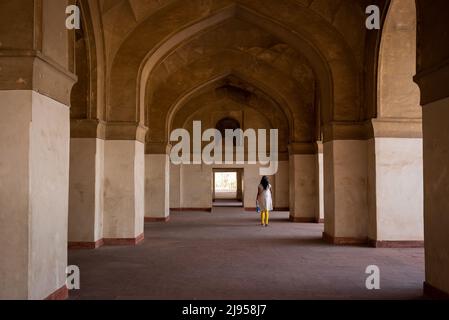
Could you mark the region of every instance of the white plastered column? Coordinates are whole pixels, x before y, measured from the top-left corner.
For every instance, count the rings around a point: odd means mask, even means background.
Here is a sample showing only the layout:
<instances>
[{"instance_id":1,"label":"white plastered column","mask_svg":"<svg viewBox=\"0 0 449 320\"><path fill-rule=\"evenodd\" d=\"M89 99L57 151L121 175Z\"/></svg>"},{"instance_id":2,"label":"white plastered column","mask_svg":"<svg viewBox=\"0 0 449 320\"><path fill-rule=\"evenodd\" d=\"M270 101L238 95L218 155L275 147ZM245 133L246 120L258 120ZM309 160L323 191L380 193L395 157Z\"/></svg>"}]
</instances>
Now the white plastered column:
<instances>
[{"instance_id":1,"label":"white plastered column","mask_svg":"<svg viewBox=\"0 0 449 320\"><path fill-rule=\"evenodd\" d=\"M125 244L136 244L140 242L144 239L144 189L145 167L144 143L134 140L106 140L104 151L104 218L103 229L104 241L106 245Z\"/></svg>"},{"instance_id":2,"label":"white plastered column","mask_svg":"<svg viewBox=\"0 0 449 320\"><path fill-rule=\"evenodd\" d=\"M318 177L319 199L319 208L317 216L317 222L322 223L324 223L324 214L325 210L324 205L324 163L323 144L320 140L317 144L318 146Z\"/></svg>"},{"instance_id":3,"label":"white plastered column","mask_svg":"<svg viewBox=\"0 0 449 320\"><path fill-rule=\"evenodd\" d=\"M0 119L0 230L0 256L0 299L44 299L65 287L67 259L67 240L68 208L70 116L69 107L53 99L31 90L0 91L0 108L2 112ZM61 291L60 296L65 294Z\"/></svg>"},{"instance_id":4,"label":"white plastered column","mask_svg":"<svg viewBox=\"0 0 449 320\"><path fill-rule=\"evenodd\" d=\"M332 124L331 128L326 130L323 148L324 156L324 191L325 213L325 224L324 239L331 243L341 245L366 243L368 239L368 161L368 143L365 136L365 125L349 124Z\"/></svg>"},{"instance_id":5,"label":"white plastered column","mask_svg":"<svg viewBox=\"0 0 449 320\"><path fill-rule=\"evenodd\" d=\"M369 229L369 237L371 245L377 247L390 247L405 246L409 247L422 246L424 238L423 215L423 164L422 125L421 120L411 120L393 121L385 120L373 120L374 137L369 142L369 203L370 210Z\"/></svg>"},{"instance_id":6,"label":"white plastered column","mask_svg":"<svg viewBox=\"0 0 449 320\"><path fill-rule=\"evenodd\" d=\"M104 140L95 138L72 138L70 148L70 177L69 200L69 220L68 239L70 248L97 248L103 244L103 209L104 153Z\"/></svg>"},{"instance_id":7,"label":"white plastered column","mask_svg":"<svg viewBox=\"0 0 449 320\"><path fill-rule=\"evenodd\" d=\"M170 159L168 154L145 154L145 221L149 222L166 221L169 219L170 209Z\"/></svg>"}]
</instances>

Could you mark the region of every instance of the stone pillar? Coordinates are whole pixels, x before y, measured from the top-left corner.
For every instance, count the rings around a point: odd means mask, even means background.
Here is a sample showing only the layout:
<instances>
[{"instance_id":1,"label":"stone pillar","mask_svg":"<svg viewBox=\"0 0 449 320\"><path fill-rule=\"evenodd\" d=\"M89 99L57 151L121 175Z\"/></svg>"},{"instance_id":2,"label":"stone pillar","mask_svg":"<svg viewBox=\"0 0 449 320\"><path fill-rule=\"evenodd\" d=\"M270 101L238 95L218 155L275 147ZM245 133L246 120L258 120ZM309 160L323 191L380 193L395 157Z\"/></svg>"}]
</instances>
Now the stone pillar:
<instances>
[{"instance_id":1,"label":"stone pillar","mask_svg":"<svg viewBox=\"0 0 449 320\"><path fill-rule=\"evenodd\" d=\"M212 166L203 164L195 165L194 163L189 165L182 165L181 170L181 210L188 210L211 212L213 203L213 185L212 187L213 175Z\"/></svg>"},{"instance_id":2,"label":"stone pillar","mask_svg":"<svg viewBox=\"0 0 449 320\"><path fill-rule=\"evenodd\" d=\"M306 223L311 222L315 222L319 211L319 197L317 163L318 159L316 145L315 143L294 143L289 146L290 158L290 177L289 181L290 189L289 193L290 197L290 220L294 222L301 222Z\"/></svg>"},{"instance_id":3,"label":"stone pillar","mask_svg":"<svg viewBox=\"0 0 449 320\"><path fill-rule=\"evenodd\" d=\"M319 208L316 220L317 223L324 223L324 214L325 210L324 205L324 163L323 144L320 140L318 143L317 141L318 151L318 177L319 199Z\"/></svg>"},{"instance_id":4,"label":"stone pillar","mask_svg":"<svg viewBox=\"0 0 449 320\"><path fill-rule=\"evenodd\" d=\"M289 157L288 153L281 153L279 161L278 170L274 177L275 181L274 198L274 206L276 211L289 211L289 203L290 199L289 195L290 191L290 186L289 182L290 178L290 166Z\"/></svg>"},{"instance_id":5,"label":"stone pillar","mask_svg":"<svg viewBox=\"0 0 449 320\"><path fill-rule=\"evenodd\" d=\"M423 215L423 180L422 137L422 125L421 120L406 119L400 120L377 119L372 121L374 136L368 143L369 160L369 207L370 211L369 226L369 234L370 244L375 247L422 247L424 238Z\"/></svg>"},{"instance_id":6,"label":"stone pillar","mask_svg":"<svg viewBox=\"0 0 449 320\"><path fill-rule=\"evenodd\" d=\"M42 3L30 1L2 1L0 5L0 20L8 23L7 29L0 30L1 45L0 50L0 241L0 299L63 299L67 297L66 279L69 161L70 91L77 78L69 71L68 54L68 31L64 28L66 3L62 1L46 1ZM51 16L51 19L34 19L41 16Z\"/></svg>"},{"instance_id":7,"label":"stone pillar","mask_svg":"<svg viewBox=\"0 0 449 320\"><path fill-rule=\"evenodd\" d=\"M236 173L237 173L237 188L236 199L243 202L243 170L239 169L238 169Z\"/></svg>"},{"instance_id":8,"label":"stone pillar","mask_svg":"<svg viewBox=\"0 0 449 320\"><path fill-rule=\"evenodd\" d=\"M109 123L104 127L106 139L104 149L104 214L103 233L105 245L135 245L144 240L144 205L145 153L144 140L146 129L141 127L136 128L136 125L127 125L119 123Z\"/></svg>"},{"instance_id":9,"label":"stone pillar","mask_svg":"<svg viewBox=\"0 0 449 320\"><path fill-rule=\"evenodd\" d=\"M377 247L408 246L423 246L423 186L422 141L422 114L420 104L420 94L419 89L413 81L413 77L416 73L416 50L404 50L404 48L416 48L416 9L414 0L392 1L385 20L379 52L378 67L378 85L376 119L372 120L373 138L369 140L368 156L369 166L369 236L371 245Z\"/></svg>"},{"instance_id":10,"label":"stone pillar","mask_svg":"<svg viewBox=\"0 0 449 320\"><path fill-rule=\"evenodd\" d=\"M430 7L425 0L418 0L419 15L422 18L418 34L419 68L414 79L421 89L421 104L423 108L423 145L424 175L424 222L426 278L424 289L425 294L432 297L449 298L449 203L448 199L449 189L449 95L449 64L447 58L449 54L449 46L447 28L447 22L449 18L448 1L434 1Z\"/></svg>"},{"instance_id":11,"label":"stone pillar","mask_svg":"<svg viewBox=\"0 0 449 320\"><path fill-rule=\"evenodd\" d=\"M423 106L423 126L424 148L424 222L425 244L425 258L426 274L425 293L432 296L449 298L449 203L448 199L449 191L449 127L448 123L449 115L449 98L445 98L434 102L429 103Z\"/></svg>"},{"instance_id":12,"label":"stone pillar","mask_svg":"<svg viewBox=\"0 0 449 320\"><path fill-rule=\"evenodd\" d=\"M69 248L73 249L80 248L94 249L103 245L103 195L104 187L103 183L104 179L104 151L105 141L96 137L98 125L97 121L82 120L71 122L70 163L69 202L69 219L68 234Z\"/></svg>"},{"instance_id":13,"label":"stone pillar","mask_svg":"<svg viewBox=\"0 0 449 320\"><path fill-rule=\"evenodd\" d=\"M324 239L333 244L363 244L367 242L368 234L368 209L367 186L368 181L367 162L367 139L368 135L364 124L340 123L332 123L324 128L324 190L325 212L325 224Z\"/></svg>"},{"instance_id":14,"label":"stone pillar","mask_svg":"<svg viewBox=\"0 0 449 320\"><path fill-rule=\"evenodd\" d=\"M244 178L243 176L244 182L243 181L244 189L244 207L246 211L250 211L255 212L256 204L256 199L258 191L258 187L260 183L261 179L259 168L260 168L260 164L245 164L244 167Z\"/></svg>"},{"instance_id":15,"label":"stone pillar","mask_svg":"<svg viewBox=\"0 0 449 320\"><path fill-rule=\"evenodd\" d=\"M182 165L175 165L171 163L170 166L170 193L169 191L170 197L170 210L177 210L181 209L181 184L182 186L181 177L181 169Z\"/></svg>"},{"instance_id":16,"label":"stone pillar","mask_svg":"<svg viewBox=\"0 0 449 320\"><path fill-rule=\"evenodd\" d=\"M156 152L160 153L151 153L155 151L155 146L149 147L147 146L147 151L150 151L145 156L145 222L165 222L169 220L170 208L170 161L168 153L168 149L166 145L162 145Z\"/></svg>"}]
</instances>

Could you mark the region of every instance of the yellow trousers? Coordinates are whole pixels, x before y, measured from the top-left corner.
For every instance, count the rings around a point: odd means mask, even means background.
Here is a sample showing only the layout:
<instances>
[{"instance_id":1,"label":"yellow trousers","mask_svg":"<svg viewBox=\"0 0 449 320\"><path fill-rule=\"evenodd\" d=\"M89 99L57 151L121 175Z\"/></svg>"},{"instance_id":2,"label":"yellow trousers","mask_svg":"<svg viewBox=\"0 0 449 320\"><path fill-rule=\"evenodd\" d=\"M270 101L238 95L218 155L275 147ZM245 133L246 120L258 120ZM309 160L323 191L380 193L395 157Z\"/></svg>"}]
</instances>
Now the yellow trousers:
<instances>
[{"instance_id":1,"label":"yellow trousers","mask_svg":"<svg viewBox=\"0 0 449 320\"><path fill-rule=\"evenodd\" d=\"M269 223L269 217L270 215L269 210L265 210L261 212L261 217L262 225L268 225Z\"/></svg>"}]
</instances>

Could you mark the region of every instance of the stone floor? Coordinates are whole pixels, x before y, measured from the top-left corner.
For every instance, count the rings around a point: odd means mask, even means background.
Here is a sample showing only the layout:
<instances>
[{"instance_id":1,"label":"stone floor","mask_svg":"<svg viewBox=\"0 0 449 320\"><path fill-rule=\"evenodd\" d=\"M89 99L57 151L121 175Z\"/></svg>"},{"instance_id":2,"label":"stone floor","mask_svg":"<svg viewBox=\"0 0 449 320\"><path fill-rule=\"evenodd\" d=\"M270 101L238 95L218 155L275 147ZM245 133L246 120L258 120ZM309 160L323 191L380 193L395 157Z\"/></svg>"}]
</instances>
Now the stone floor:
<instances>
[{"instance_id":1,"label":"stone floor","mask_svg":"<svg viewBox=\"0 0 449 320\"><path fill-rule=\"evenodd\" d=\"M376 249L360 247L341 247L325 244L321 239L324 225L312 224L297 224L288 222L288 213L273 213L271 227L265 228L259 227L256 213L234 208L215 208L213 213L195 212L174 213L170 222L145 224L145 243L136 247L104 247L97 250L69 250L69 263L81 267L81 290L71 292L71 299L238 299L420 299L424 275L424 249ZM381 290L371 292L365 288L365 270L368 265L378 265L381 271Z\"/></svg>"}]
</instances>

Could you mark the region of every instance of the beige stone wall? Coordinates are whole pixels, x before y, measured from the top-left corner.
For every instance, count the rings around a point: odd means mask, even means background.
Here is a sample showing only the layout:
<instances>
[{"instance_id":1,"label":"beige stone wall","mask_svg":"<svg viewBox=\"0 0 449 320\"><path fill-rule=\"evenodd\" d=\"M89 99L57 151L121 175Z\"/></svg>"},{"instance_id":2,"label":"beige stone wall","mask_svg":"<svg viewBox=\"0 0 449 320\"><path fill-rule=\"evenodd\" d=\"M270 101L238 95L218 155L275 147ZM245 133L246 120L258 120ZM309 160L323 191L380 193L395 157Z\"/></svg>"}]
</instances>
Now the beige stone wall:
<instances>
[{"instance_id":1,"label":"beige stone wall","mask_svg":"<svg viewBox=\"0 0 449 320\"><path fill-rule=\"evenodd\" d=\"M246 165L192 165L170 166L170 208L174 209L179 208L186 208L190 209L195 208L206 209L212 207L213 193L213 169L243 169L243 203L245 208L254 208L258 185L260 184L261 177L259 171L260 165ZM269 178L273 188L274 204L276 208L289 208L289 197L288 182L289 178L288 165L288 161L280 161L278 174ZM195 182L192 188L192 181L196 181Z\"/></svg>"},{"instance_id":2,"label":"beige stone wall","mask_svg":"<svg viewBox=\"0 0 449 320\"><path fill-rule=\"evenodd\" d=\"M69 50L68 33L67 29L60 27L65 25L66 16L65 15L66 8L70 1L66 0L42 0L42 10L43 14L42 19L42 51L44 55L50 58L62 67L69 69Z\"/></svg>"},{"instance_id":3,"label":"beige stone wall","mask_svg":"<svg viewBox=\"0 0 449 320\"><path fill-rule=\"evenodd\" d=\"M183 165L181 169L181 204L182 208L193 208L206 209L212 207L212 169L210 166L202 165Z\"/></svg>"},{"instance_id":4,"label":"beige stone wall","mask_svg":"<svg viewBox=\"0 0 449 320\"><path fill-rule=\"evenodd\" d=\"M420 92L418 87L413 81L413 77L416 73L416 15L415 0L392 0L383 31L379 57L379 76L378 95L379 99L378 118L421 118L422 114L420 106Z\"/></svg>"}]
</instances>

